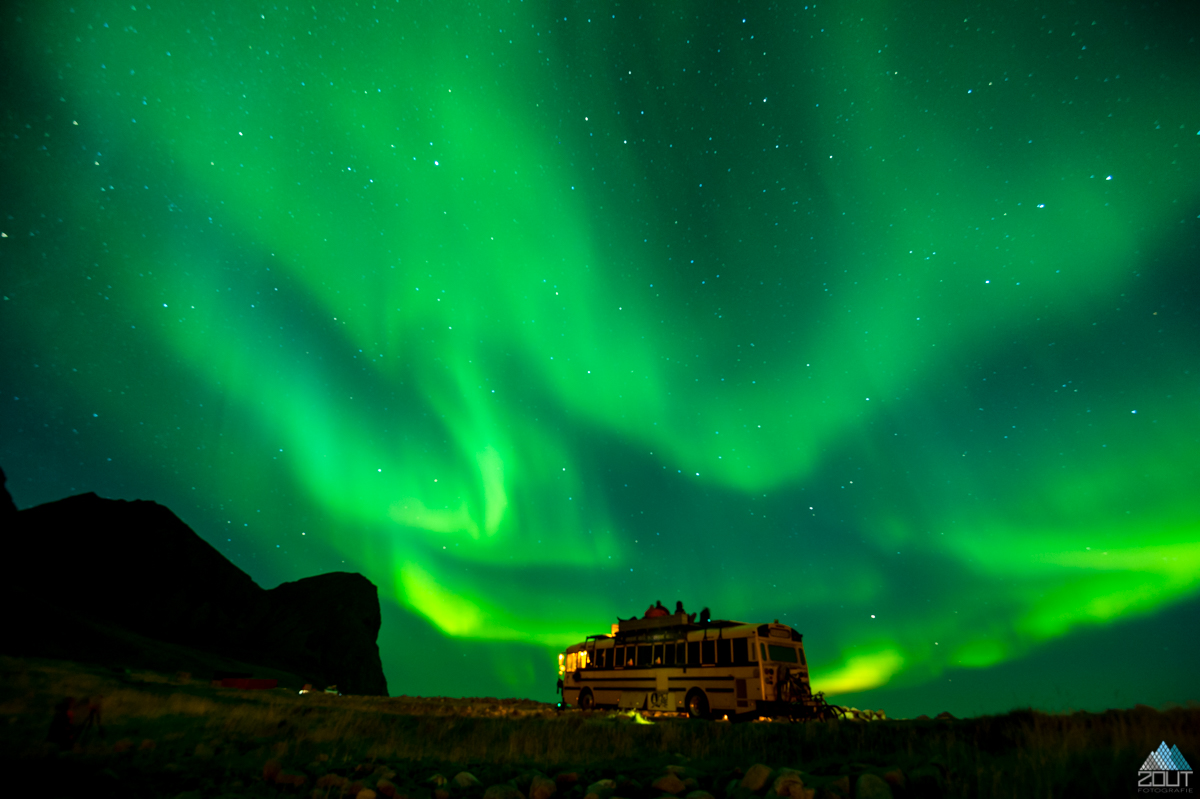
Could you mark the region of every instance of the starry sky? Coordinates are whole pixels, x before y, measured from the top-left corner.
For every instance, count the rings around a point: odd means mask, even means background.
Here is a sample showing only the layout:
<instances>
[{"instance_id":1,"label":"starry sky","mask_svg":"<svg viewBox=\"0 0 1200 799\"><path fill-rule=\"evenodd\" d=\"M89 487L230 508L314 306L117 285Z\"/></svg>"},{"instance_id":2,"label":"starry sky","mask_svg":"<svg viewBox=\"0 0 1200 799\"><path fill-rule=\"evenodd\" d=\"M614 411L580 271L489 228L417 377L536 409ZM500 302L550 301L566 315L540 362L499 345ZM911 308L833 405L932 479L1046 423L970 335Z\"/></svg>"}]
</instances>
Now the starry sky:
<instances>
[{"instance_id":1,"label":"starry sky","mask_svg":"<svg viewBox=\"0 0 1200 799\"><path fill-rule=\"evenodd\" d=\"M264 587L331 570L360 571L379 586L384 618L379 643L392 693L554 697L555 651L661 600L724 618L791 623L805 635L815 690L896 715L1119 706L1200 699L1185 673L1198 644L1179 631L1200 619L1200 45L1182 7L1052 2L640 3L558 2L138 3L72 1L5 4L0 96L0 460L19 508L85 491L163 503Z\"/></svg>"}]
</instances>

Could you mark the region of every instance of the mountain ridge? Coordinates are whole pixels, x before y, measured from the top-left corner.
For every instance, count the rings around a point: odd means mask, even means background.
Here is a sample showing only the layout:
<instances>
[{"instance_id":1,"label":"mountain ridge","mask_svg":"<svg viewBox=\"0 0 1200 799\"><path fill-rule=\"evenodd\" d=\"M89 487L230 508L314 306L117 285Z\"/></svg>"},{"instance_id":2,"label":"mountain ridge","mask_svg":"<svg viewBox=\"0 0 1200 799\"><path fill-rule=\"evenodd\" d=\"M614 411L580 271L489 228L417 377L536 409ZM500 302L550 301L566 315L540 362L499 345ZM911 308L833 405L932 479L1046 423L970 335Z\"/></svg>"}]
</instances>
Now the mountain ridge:
<instances>
[{"instance_id":1,"label":"mountain ridge","mask_svg":"<svg viewBox=\"0 0 1200 799\"><path fill-rule=\"evenodd\" d=\"M240 671L227 665L248 664L276 673L284 684L300 681L322 687L335 684L345 694L388 695L377 642L381 621L377 587L360 574L334 571L263 589L167 508L152 501L106 499L89 492L17 511L0 471L0 544L8 554L3 572L7 605L18 610L9 634L0 638L0 651L16 656L47 657L147 668L178 664L181 671Z\"/></svg>"}]
</instances>

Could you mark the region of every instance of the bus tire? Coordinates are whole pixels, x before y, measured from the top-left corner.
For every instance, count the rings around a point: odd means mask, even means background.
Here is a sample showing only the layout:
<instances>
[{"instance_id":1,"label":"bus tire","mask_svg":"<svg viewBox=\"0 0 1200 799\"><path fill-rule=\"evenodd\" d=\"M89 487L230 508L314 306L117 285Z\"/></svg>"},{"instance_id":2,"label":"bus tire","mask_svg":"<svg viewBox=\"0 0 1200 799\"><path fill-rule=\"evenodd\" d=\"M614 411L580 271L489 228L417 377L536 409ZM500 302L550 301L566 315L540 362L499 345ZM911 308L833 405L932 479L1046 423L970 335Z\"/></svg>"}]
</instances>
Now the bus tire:
<instances>
[{"instance_id":1,"label":"bus tire","mask_svg":"<svg viewBox=\"0 0 1200 799\"><path fill-rule=\"evenodd\" d=\"M710 715L709 703L705 694L702 689L694 688L686 695L685 704L689 717L695 719L707 719Z\"/></svg>"},{"instance_id":2,"label":"bus tire","mask_svg":"<svg viewBox=\"0 0 1200 799\"><path fill-rule=\"evenodd\" d=\"M595 701L593 693L590 689L585 688L580 692L577 702L578 708L582 710L593 710L595 707Z\"/></svg>"}]
</instances>

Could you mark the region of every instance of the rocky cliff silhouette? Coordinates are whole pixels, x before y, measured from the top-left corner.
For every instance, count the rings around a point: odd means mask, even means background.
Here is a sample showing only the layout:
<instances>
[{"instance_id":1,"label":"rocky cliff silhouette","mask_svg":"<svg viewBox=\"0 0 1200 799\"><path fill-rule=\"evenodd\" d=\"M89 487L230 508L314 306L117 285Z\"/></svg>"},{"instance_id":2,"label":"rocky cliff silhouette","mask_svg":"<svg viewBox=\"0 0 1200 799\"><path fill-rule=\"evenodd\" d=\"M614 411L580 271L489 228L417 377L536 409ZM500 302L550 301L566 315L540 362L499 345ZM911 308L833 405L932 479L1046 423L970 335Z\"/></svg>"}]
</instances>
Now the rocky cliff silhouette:
<instances>
[{"instance_id":1,"label":"rocky cliff silhouette","mask_svg":"<svg viewBox=\"0 0 1200 799\"><path fill-rule=\"evenodd\" d=\"M2 577L10 625L0 637L0 651L15 656L56 658L148 669L191 671L197 678L221 671L254 671L257 676L276 677L285 685L308 682L319 688L334 684L345 694L388 695L376 639L382 622L376 586L360 574L337 572L310 577L264 590L165 507L149 501L109 500L90 492L18 511L0 473L0 545L5 553Z\"/></svg>"}]
</instances>

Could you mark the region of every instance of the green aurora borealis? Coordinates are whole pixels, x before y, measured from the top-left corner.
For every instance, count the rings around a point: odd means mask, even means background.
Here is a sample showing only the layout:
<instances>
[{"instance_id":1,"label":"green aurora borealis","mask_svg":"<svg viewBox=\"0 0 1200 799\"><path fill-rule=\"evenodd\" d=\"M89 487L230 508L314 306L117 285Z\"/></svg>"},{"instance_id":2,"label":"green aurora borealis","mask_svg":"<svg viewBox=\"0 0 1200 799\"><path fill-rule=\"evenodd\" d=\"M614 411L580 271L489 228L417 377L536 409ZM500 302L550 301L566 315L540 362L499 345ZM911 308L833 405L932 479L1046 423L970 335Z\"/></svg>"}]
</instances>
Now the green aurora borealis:
<instances>
[{"instance_id":1,"label":"green aurora borealis","mask_svg":"<svg viewBox=\"0 0 1200 799\"><path fill-rule=\"evenodd\" d=\"M948 679L1012 667L1073 637L1195 606L1200 586L1200 280L1200 50L1195 22L1172 10L1059 3L582 4L553 2L431 3L8 3L0 24L4 48L0 268L3 403L0 460L21 508L81 491L162 502L264 586L330 570L361 571L379 586L385 621L379 640L392 693L553 696L554 651L660 600L727 618L792 623L805 634L816 688L877 706L868 689L912 690L935 713ZM1085 663L1104 692L1069 696L1075 706L1149 700L1103 663ZM1189 699L1183 655L1137 644L1160 669L1157 699ZM997 688L957 712L1047 701L1028 673L1029 693Z\"/></svg>"}]
</instances>

